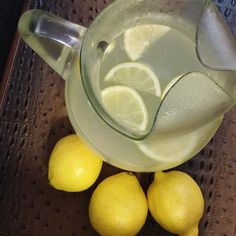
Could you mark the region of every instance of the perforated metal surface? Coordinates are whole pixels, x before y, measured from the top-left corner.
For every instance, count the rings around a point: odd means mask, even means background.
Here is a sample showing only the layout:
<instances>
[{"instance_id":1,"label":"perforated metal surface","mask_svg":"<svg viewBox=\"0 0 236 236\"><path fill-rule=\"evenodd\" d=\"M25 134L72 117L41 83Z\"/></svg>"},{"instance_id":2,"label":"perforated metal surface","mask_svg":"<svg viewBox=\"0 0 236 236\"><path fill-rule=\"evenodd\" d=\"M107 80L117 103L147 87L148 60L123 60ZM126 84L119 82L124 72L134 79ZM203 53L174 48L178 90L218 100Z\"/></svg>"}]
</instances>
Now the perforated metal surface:
<instances>
[{"instance_id":1,"label":"perforated metal surface","mask_svg":"<svg viewBox=\"0 0 236 236\"><path fill-rule=\"evenodd\" d=\"M14 53L8 62L13 62L5 74L5 92L0 109L0 236L48 236L55 235L62 236L89 235L94 236L96 234L91 227L88 220L87 209L90 196L95 186L89 190L81 193L67 193L55 190L48 185L47 174L47 164L50 153L57 139L74 132L67 117L64 100L64 81L54 72L30 49L20 41L13 49ZM189 173L199 184L204 194L205 202L205 213L200 225L200 236L236 236L236 177L235 173L236 165L236 108L227 114L221 127L209 144L192 160L177 168ZM36 1L29 1L29 8L41 8L51 11L64 18L88 26L95 16L110 1L100 0L73 0L45 1L40 0ZM225 15L230 26L235 34L236 14L235 1L215 1ZM160 228L149 216L147 222L140 235L159 235L164 236L171 235ZM104 165L102 174L96 184L103 178L119 171L108 165ZM151 179L150 175L143 174L139 176L145 190ZM227 11L225 5L229 6Z\"/></svg>"}]
</instances>

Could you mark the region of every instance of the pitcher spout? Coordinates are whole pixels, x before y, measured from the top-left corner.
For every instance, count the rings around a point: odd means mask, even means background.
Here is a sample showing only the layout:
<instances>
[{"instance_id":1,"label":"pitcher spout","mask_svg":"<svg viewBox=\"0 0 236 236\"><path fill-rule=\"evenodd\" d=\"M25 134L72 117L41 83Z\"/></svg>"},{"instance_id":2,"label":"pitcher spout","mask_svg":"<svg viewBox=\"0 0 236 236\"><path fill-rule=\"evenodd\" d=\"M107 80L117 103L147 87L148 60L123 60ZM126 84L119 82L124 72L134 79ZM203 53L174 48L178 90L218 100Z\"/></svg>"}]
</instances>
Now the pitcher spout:
<instances>
[{"instance_id":1,"label":"pitcher spout","mask_svg":"<svg viewBox=\"0 0 236 236\"><path fill-rule=\"evenodd\" d=\"M199 59L202 64L207 67L213 70L222 71L228 70L229 71L236 71L236 42L235 38L227 26L223 18L212 1L207 1L205 7L198 24L196 34L196 51Z\"/></svg>"}]
</instances>

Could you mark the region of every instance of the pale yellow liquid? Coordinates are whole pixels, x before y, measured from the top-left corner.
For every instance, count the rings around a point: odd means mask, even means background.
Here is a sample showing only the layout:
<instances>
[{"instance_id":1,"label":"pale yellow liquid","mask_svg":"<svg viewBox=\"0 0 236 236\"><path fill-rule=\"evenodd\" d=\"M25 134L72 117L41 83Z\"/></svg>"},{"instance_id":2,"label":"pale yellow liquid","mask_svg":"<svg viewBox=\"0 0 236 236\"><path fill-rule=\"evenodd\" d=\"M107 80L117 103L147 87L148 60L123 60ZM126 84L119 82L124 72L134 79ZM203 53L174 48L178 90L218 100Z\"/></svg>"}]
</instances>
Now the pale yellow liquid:
<instances>
[{"instance_id":1,"label":"pale yellow liquid","mask_svg":"<svg viewBox=\"0 0 236 236\"><path fill-rule=\"evenodd\" d=\"M191 40L184 34L172 28L164 35L158 41L151 45L137 61L149 66L155 73L159 80L161 86L161 90L164 91L167 85L174 79L179 76L189 72L195 71L207 74L211 73L199 62L196 55L194 42ZM196 150L208 139L214 129L218 126L221 121L222 117L221 117L196 129L191 132L184 134L174 138L162 138L158 137L158 131L154 131L143 141L136 142L138 149L149 158L163 161L163 169L167 165L168 161L172 161L174 163L179 163L183 161L196 153ZM110 69L118 64L131 61L125 51L123 39L125 38L123 33L112 41L113 49L105 53L101 66L100 85L101 90L106 87L110 86L111 84L104 82L103 78ZM154 95L138 91L143 98L148 109L150 119L149 122L152 123L156 112L155 108L160 104L160 97L156 97Z\"/></svg>"},{"instance_id":2,"label":"pale yellow liquid","mask_svg":"<svg viewBox=\"0 0 236 236\"><path fill-rule=\"evenodd\" d=\"M162 91L171 80L178 76L188 72L195 71L206 73L208 72L206 68L202 66L197 58L195 50L195 45L193 41L186 36L186 35L175 29L171 28L168 32L159 39L149 47L137 61L138 62L143 63L147 65L154 71L160 82ZM118 64L131 61L125 51L123 41L125 33L121 33L111 44L115 45L112 51L108 53L105 52L101 66L101 73L100 80L102 88L107 86L104 83L103 79L107 72L113 67Z\"/></svg>"},{"instance_id":3,"label":"pale yellow liquid","mask_svg":"<svg viewBox=\"0 0 236 236\"><path fill-rule=\"evenodd\" d=\"M72 64L70 78L67 83L66 94L68 112L73 126L78 134L81 136L90 144L103 155L104 159L121 168L136 171L153 171L167 169L175 166L187 160L197 153L203 147L207 144L221 123L222 117L215 117L215 119L192 131L183 135L173 138L164 139L159 137L157 133L153 132L143 141L135 141L119 133L106 124L93 109L85 94L80 77L79 64L79 59ZM199 62L196 56L193 42L183 34L177 30L171 29L169 32L148 49L138 61L147 65L155 72L158 77L163 91L169 82L177 76L184 73L194 71L209 73ZM123 33L115 39L115 48L110 52L104 55L100 70L100 90L111 85L104 83L103 78L110 69L116 65L121 63L130 61L123 47ZM148 94L144 101L148 102ZM149 103L149 112L156 112L150 111L151 107Z\"/></svg>"}]
</instances>

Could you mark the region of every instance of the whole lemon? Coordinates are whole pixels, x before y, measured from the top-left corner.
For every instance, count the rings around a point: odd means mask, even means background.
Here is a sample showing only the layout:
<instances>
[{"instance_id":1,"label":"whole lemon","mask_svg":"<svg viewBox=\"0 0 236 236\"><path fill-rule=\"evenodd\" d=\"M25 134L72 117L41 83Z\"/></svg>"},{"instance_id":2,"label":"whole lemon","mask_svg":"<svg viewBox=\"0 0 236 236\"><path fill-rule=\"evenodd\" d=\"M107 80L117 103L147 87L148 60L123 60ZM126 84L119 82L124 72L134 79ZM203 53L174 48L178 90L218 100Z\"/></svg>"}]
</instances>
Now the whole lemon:
<instances>
[{"instance_id":1,"label":"whole lemon","mask_svg":"<svg viewBox=\"0 0 236 236\"><path fill-rule=\"evenodd\" d=\"M171 171L166 173L162 172L157 172L154 179L153 183L149 187L147 194L148 202L149 209L153 217L163 228L172 233L177 234L183 236L198 236L198 227L199 221L203 214L204 208L204 200L200 189L196 182L187 174L179 171Z\"/></svg>"},{"instance_id":2,"label":"whole lemon","mask_svg":"<svg viewBox=\"0 0 236 236\"><path fill-rule=\"evenodd\" d=\"M111 176L102 181L95 190L92 195L89 206L89 218L91 223L94 228L100 235L105 236L133 236L137 234L141 229L145 222L147 216L148 208L147 201L144 193L139 183L137 178L132 174L124 172Z\"/></svg>"},{"instance_id":3,"label":"whole lemon","mask_svg":"<svg viewBox=\"0 0 236 236\"><path fill-rule=\"evenodd\" d=\"M84 143L81 140L77 135L70 135L63 138L57 142L51 154L49 161L49 167L48 176L50 183L53 187L57 189L62 190L69 192L77 192L82 191L89 188L96 180L100 173L102 166L102 160L98 154L97 154L90 148Z\"/></svg>"}]
</instances>

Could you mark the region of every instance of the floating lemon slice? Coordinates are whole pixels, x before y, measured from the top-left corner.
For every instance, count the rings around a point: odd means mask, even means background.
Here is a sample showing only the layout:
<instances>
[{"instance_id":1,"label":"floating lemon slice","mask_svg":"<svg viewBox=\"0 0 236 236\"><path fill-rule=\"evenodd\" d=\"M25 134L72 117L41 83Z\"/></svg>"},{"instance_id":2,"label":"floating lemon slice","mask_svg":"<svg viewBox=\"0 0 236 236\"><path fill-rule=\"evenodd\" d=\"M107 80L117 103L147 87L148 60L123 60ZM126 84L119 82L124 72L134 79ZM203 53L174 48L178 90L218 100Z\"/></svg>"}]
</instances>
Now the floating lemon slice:
<instances>
[{"instance_id":1,"label":"floating lemon slice","mask_svg":"<svg viewBox=\"0 0 236 236\"><path fill-rule=\"evenodd\" d=\"M104 79L105 82L111 82L116 84L125 85L140 91L147 92L160 97L161 95L161 89L159 81L157 77L153 71L147 66L143 64L135 62L125 62L127 63L122 63L115 66L108 72Z\"/></svg>"},{"instance_id":2,"label":"floating lemon slice","mask_svg":"<svg viewBox=\"0 0 236 236\"><path fill-rule=\"evenodd\" d=\"M161 162L162 163L169 163L173 166L174 163L181 163L187 160L191 157L196 154L196 152L200 151L201 147L206 145L209 141L212 136L212 133L216 132L221 122L222 122L223 116L217 118L209 123L191 132L181 136L174 138L163 139L155 136L155 135L141 142L137 143L139 148L146 156L150 158Z\"/></svg>"},{"instance_id":3,"label":"floating lemon slice","mask_svg":"<svg viewBox=\"0 0 236 236\"><path fill-rule=\"evenodd\" d=\"M124 34L124 48L126 52L130 59L134 61L140 58L146 50L148 48L155 42L167 33L170 29L170 27L162 25L152 24L148 25L142 25L136 26L127 30Z\"/></svg>"},{"instance_id":4,"label":"floating lemon slice","mask_svg":"<svg viewBox=\"0 0 236 236\"><path fill-rule=\"evenodd\" d=\"M147 128L148 120L148 115L146 107L144 102L142 98L134 89L124 86L120 86L111 86L106 88L101 92L103 104L105 108L112 118L116 121L121 125L129 128L130 129L142 131Z\"/></svg>"}]
</instances>

